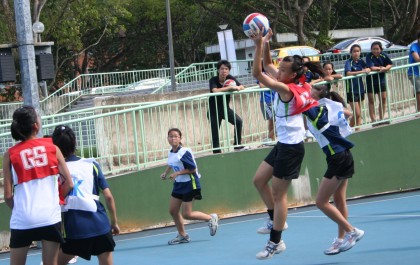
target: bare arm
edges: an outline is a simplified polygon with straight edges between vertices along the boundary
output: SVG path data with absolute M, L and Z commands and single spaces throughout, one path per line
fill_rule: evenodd
M 212 88 L 212 92 L 215 93 L 220 92 L 224 92 L 239 91 L 240 90 L 238 86 L 226 86 L 228 87 L 216 88 L 218 87 Z M 244 87 L 242 86 L 241 86 L 242 88 Z
M 70 191 L 73 187 L 74 186 L 70 173 L 68 169 L 64 158 L 59 148 L 56 145 L 56 154 L 58 162 L 59 171 L 62 176 L 63 176 L 64 180 L 59 191 L 61 196 L 65 197 Z
M 310 84 L 312 85 L 317 83 L 320 82 L 324 81 L 324 78 L 320 77 L 321 78 L 311 80 Z M 328 81 L 327 79 L 326 81 Z
M 341 79 L 343 76 L 340 74 L 332 74 L 331 76 L 335 79 Z
M 192 174 L 196 172 L 196 169 L 184 169 L 173 173 L 170 175 L 170 179 L 173 180 L 179 175 L 190 174 Z
M 283 100 L 289 100 L 293 95 L 288 86 L 281 82 L 274 80 L 267 75 L 262 72 L 261 60 L 262 54 L 263 39 L 262 35 L 262 31 L 253 38 L 255 42 L 256 49 L 253 64 L 253 68 L 252 73 L 255 78 L 271 89 L 277 91 L 280 95 Z M 264 38 L 265 39 L 269 39 L 272 35 L 271 28 Z
M 167 166 L 163 173 L 160 175 L 162 176 L 160 176 L 162 180 L 165 180 L 167 178 L 167 174 L 170 172 L 171 168 L 170 166 Z
M 418 53 L 414 51 L 412 53 L 413 58 L 415 61 L 416 62 L 420 62 L 420 57 Z M 414 43 L 413 45 L 415 45 Z
M 13 209 L 14 205 L 13 192 L 13 182 L 10 168 L 11 164 L 9 154 L 7 150 L 4 154 L 3 163 L 3 168 L 4 188 L 4 197 L 5 201 L 9 208 Z
M 371 69 L 369 68 L 365 68 L 359 71 L 347 71 L 346 74 L 348 76 L 362 74 L 371 72 Z
M 107 188 L 103 190 L 103 193 L 105 200 L 106 205 L 109 212 L 111 224 L 112 234 L 115 235 L 120 233 L 120 229 L 117 222 L 117 217 L 116 210 L 115 201 L 111 192 L 109 188 Z
M 267 73 L 272 76 L 276 76 L 277 74 L 278 69 L 277 68 L 272 62 L 271 54 L 270 53 L 270 49 L 269 38 L 265 40 L 263 44 L 263 60 L 264 68 Z M 267 35 L 269 34 L 268 32 Z
M 344 115 L 346 118 L 350 118 L 353 114 L 352 111 L 346 108 L 343 108 Z

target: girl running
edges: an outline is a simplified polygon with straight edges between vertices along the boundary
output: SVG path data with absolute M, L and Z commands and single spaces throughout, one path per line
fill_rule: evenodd
M 389 71 L 393 64 L 391 60 L 386 53 L 383 52 L 383 48 L 381 42 L 377 41 L 371 44 L 371 51 L 366 57 L 366 63 L 369 68 L 373 71 L 379 72 L 379 74 L 371 75 L 367 76 L 366 79 L 368 99 L 369 113 L 371 118 L 371 122 L 376 122 L 375 107 L 375 94 L 378 94 L 380 98 L 380 102 L 378 108 L 379 119 L 383 120 L 387 105 L 386 79 L 385 73 Z
M 161 179 L 165 180 L 170 171 L 175 171 L 168 176 L 174 183 L 170 201 L 169 211 L 173 219 L 179 234 L 173 239 L 167 242 L 169 245 L 173 245 L 183 243 L 190 243 L 190 238 L 185 230 L 183 218 L 190 220 L 199 220 L 208 221 L 211 236 L 215 236 L 218 226 L 218 215 L 213 213 L 209 215 L 201 212 L 192 210 L 193 200 L 202 200 L 200 181 L 199 180 L 200 176 L 198 172 L 197 165 L 193 155 L 191 149 L 183 147 L 181 142 L 182 134 L 180 130 L 176 128 L 173 128 L 168 131 L 168 141 L 171 146 L 171 148 L 168 154 L 168 166 L 161 175 Z M 180 212 L 182 206 L 182 215 Z
M 57 264 L 60 243 L 62 239 L 61 232 L 61 214 L 59 202 L 59 196 L 65 196 L 74 186 L 61 151 L 55 146 L 50 138 L 36 138 L 41 126 L 41 121 L 34 108 L 30 106 L 24 106 L 17 109 L 13 114 L 13 120 L 11 126 L 11 134 L 14 139 L 19 142 L 4 153 L 3 163 L 4 185 L 4 195 L 6 203 L 13 210 L 10 222 L 11 235 L 10 242 L 10 264 L 25 264 L 29 246 L 34 241 L 42 241 L 42 259 L 44 264 Z
M 281 234 L 286 222 L 287 214 L 287 191 L 292 179 L 298 178 L 302 161 L 304 156 L 304 147 L 303 143 L 305 132 L 302 112 L 317 104 L 310 96 L 310 85 L 305 83 L 304 66 L 308 67 L 311 72 L 324 76 L 320 65 L 313 62 L 304 63 L 301 56 L 288 56 L 283 59 L 278 69 L 273 65 L 271 60 L 269 43 L 272 33 L 271 28 L 263 38 L 262 33 L 252 36 L 256 47 L 253 68 L 253 76 L 265 85 L 276 92 L 274 106 L 276 128 L 278 143 L 260 165 L 254 176 L 254 183 L 262 199 L 268 208 L 268 213 L 273 215 L 273 225 L 270 232 L 270 238 L 264 249 L 255 256 L 259 259 L 267 259 L 285 250 L 285 245 L 281 238 Z M 277 79 L 271 78 L 263 73 L 260 61 L 263 55 L 264 69 Z M 267 183 L 272 179 L 272 189 Z
M 350 111 L 344 108 L 345 104 L 343 99 L 335 92 L 330 92 L 325 85 L 313 86 L 311 96 L 318 101 L 320 105 L 312 108 L 304 112 L 308 121 L 308 125 L 309 129 L 315 137 L 327 157 L 328 168 L 320 185 L 316 200 L 317 207 L 332 220 L 338 224 L 338 236 L 334 241 L 331 247 L 323 252 L 327 255 L 332 255 L 349 250 L 363 237 L 365 232 L 354 227 L 347 221 L 348 215 L 346 200 L 346 193 L 348 180 L 354 173 L 354 162 L 350 150 L 354 145 L 349 141 L 345 137 L 351 133 L 351 129 L 347 123 L 346 118 L 351 115 Z M 333 195 L 335 206 L 329 203 L 329 199 Z
M 99 165 L 92 159 L 84 159 L 75 155 L 76 145 L 76 138 L 74 132 L 70 127 L 63 125 L 59 125 L 55 129 L 52 135 L 53 141 L 61 150 L 73 179 L 75 183 L 75 188 L 71 191 L 66 199 L 65 205 L 62 206 L 65 237 L 65 242 L 61 246 L 58 265 L 65 265 L 76 256 L 90 261 L 92 254 L 98 257 L 99 264 L 104 265 L 109 265 L 113 264 L 112 253 L 114 249 L 115 245 L 112 234 L 119 234 L 120 230 L 117 221 L 115 202 L 111 192 Z M 99 195 L 102 190 L 111 220 L 109 220 L 105 208 L 99 200 Z
M 361 109 L 361 104 L 364 100 L 365 96 L 365 92 L 362 77 L 358 77 L 347 80 L 347 101 L 350 105 L 353 111 L 353 117 L 350 121 L 350 127 L 358 126 L 362 124 Z M 361 48 L 359 44 L 355 44 L 350 47 L 351 58 L 345 62 L 345 76 L 351 76 L 360 74 L 365 73 L 369 73 L 371 70 L 367 66 L 364 60 L 360 58 Z

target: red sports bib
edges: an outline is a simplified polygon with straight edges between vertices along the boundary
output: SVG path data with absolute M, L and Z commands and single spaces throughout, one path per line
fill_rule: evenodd
M 18 184 L 35 179 L 39 179 L 58 174 L 59 172 L 58 165 L 58 161 L 56 157 L 56 148 L 51 138 L 37 138 L 35 139 L 27 140 L 17 144 L 9 149 L 10 160 L 17 175 L 18 180 Z

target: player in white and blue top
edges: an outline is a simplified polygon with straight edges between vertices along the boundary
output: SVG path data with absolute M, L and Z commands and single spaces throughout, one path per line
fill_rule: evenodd
M 173 219 L 179 234 L 173 239 L 167 242 L 171 245 L 190 242 L 190 238 L 185 229 L 183 218 L 190 220 L 197 220 L 208 221 L 211 236 L 215 236 L 218 226 L 218 214 L 208 214 L 201 212 L 192 210 L 193 200 L 202 200 L 200 180 L 200 177 L 194 157 L 192 153 L 191 149 L 183 147 L 181 143 L 182 135 L 181 131 L 177 128 L 173 128 L 168 131 L 168 141 L 171 146 L 171 148 L 168 154 L 168 166 L 161 175 L 161 179 L 165 180 L 172 169 L 173 173 L 169 177 L 174 183 L 170 201 L 169 211 Z M 182 208 L 182 215 L 181 212 L 181 206 Z
M 60 125 L 55 128 L 52 136 L 54 144 L 58 146 L 66 159 L 66 163 L 72 177 L 74 184 L 73 189 L 65 199 L 65 204 L 60 208 L 63 213 L 63 222 L 65 242 L 61 246 L 61 250 L 58 264 L 67 264 L 75 255 L 83 258 L 90 261 L 92 255 L 97 256 L 99 264 L 113 264 L 112 252 L 114 251 L 115 244 L 112 235 L 119 234 L 120 230 L 117 222 L 116 209 L 114 199 L 100 167 L 93 159 L 87 159 L 81 158 L 75 155 L 76 139 L 74 132 L 69 126 Z M 99 200 L 100 191 L 103 195 L 111 218 L 109 219 L 105 208 Z
M 308 122 L 308 127 L 318 142 L 327 157 L 327 161 L 328 167 L 321 182 L 317 195 L 316 202 L 317 207 L 327 215 L 332 220 L 337 223 L 339 232 L 331 247 L 325 250 L 323 254 L 332 255 L 346 251 L 353 247 L 364 235 L 364 231 L 358 229 L 352 226 L 347 220 L 348 212 L 346 202 L 346 192 L 348 180 L 354 173 L 354 161 L 350 149 L 355 145 L 345 138 L 351 133 L 351 129 L 347 123 L 345 116 L 349 116 L 351 112 L 344 108 L 345 104 L 344 100 L 335 92 L 330 92 L 325 84 L 319 86 L 313 86 L 311 94 L 313 98 L 318 100 L 319 105 L 312 108 L 304 112 Z M 334 206 L 329 201 L 332 195 L 334 199 Z

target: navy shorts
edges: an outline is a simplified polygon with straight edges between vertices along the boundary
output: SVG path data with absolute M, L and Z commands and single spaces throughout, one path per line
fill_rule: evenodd
M 344 151 L 336 154 L 332 156 L 328 156 L 326 160 L 327 160 L 327 164 L 328 166 L 327 170 L 324 175 L 325 178 L 332 179 L 330 178 L 335 177 L 338 179 L 344 179 L 351 178 L 355 171 L 354 170 L 354 162 L 351 151 L 350 150 L 346 150 Z
M 382 92 L 386 92 L 386 84 L 384 83 L 372 82 L 367 82 L 367 89 L 366 87 L 367 93 L 373 93 L 378 94 Z
M 43 240 L 55 242 L 59 243 L 63 242 L 61 231 L 61 222 L 51 225 L 37 228 L 27 229 L 11 229 L 10 248 L 16 248 L 27 247 L 31 245 L 33 241 L 39 241 Z
M 360 94 L 347 93 L 347 103 L 352 103 L 364 101 L 365 97 L 365 94 L 364 93 Z
M 174 192 L 172 192 L 171 196 L 178 199 L 183 201 L 184 202 L 190 202 L 194 200 L 202 200 L 201 189 L 196 189 L 184 194 L 182 194 Z
M 83 259 L 90 260 L 92 255 L 97 256 L 101 254 L 106 252 L 110 252 L 114 251 L 115 246 L 115 242 L 110 231 L 109 233 L 99 236 L 82 239 L 65 239 L 65 242 L 61 246 L 63 253 L 70 255 L 81 256 Z
M 289 180 L 298 178 L 299 176 L 301 166 L 305 153 L 304 146 L 303 142 L 296 144 L 286 144 L 278 142 L 268 155 L 264 160 L 266 162 L 273 167 L 273 176 L 282 179 Z

